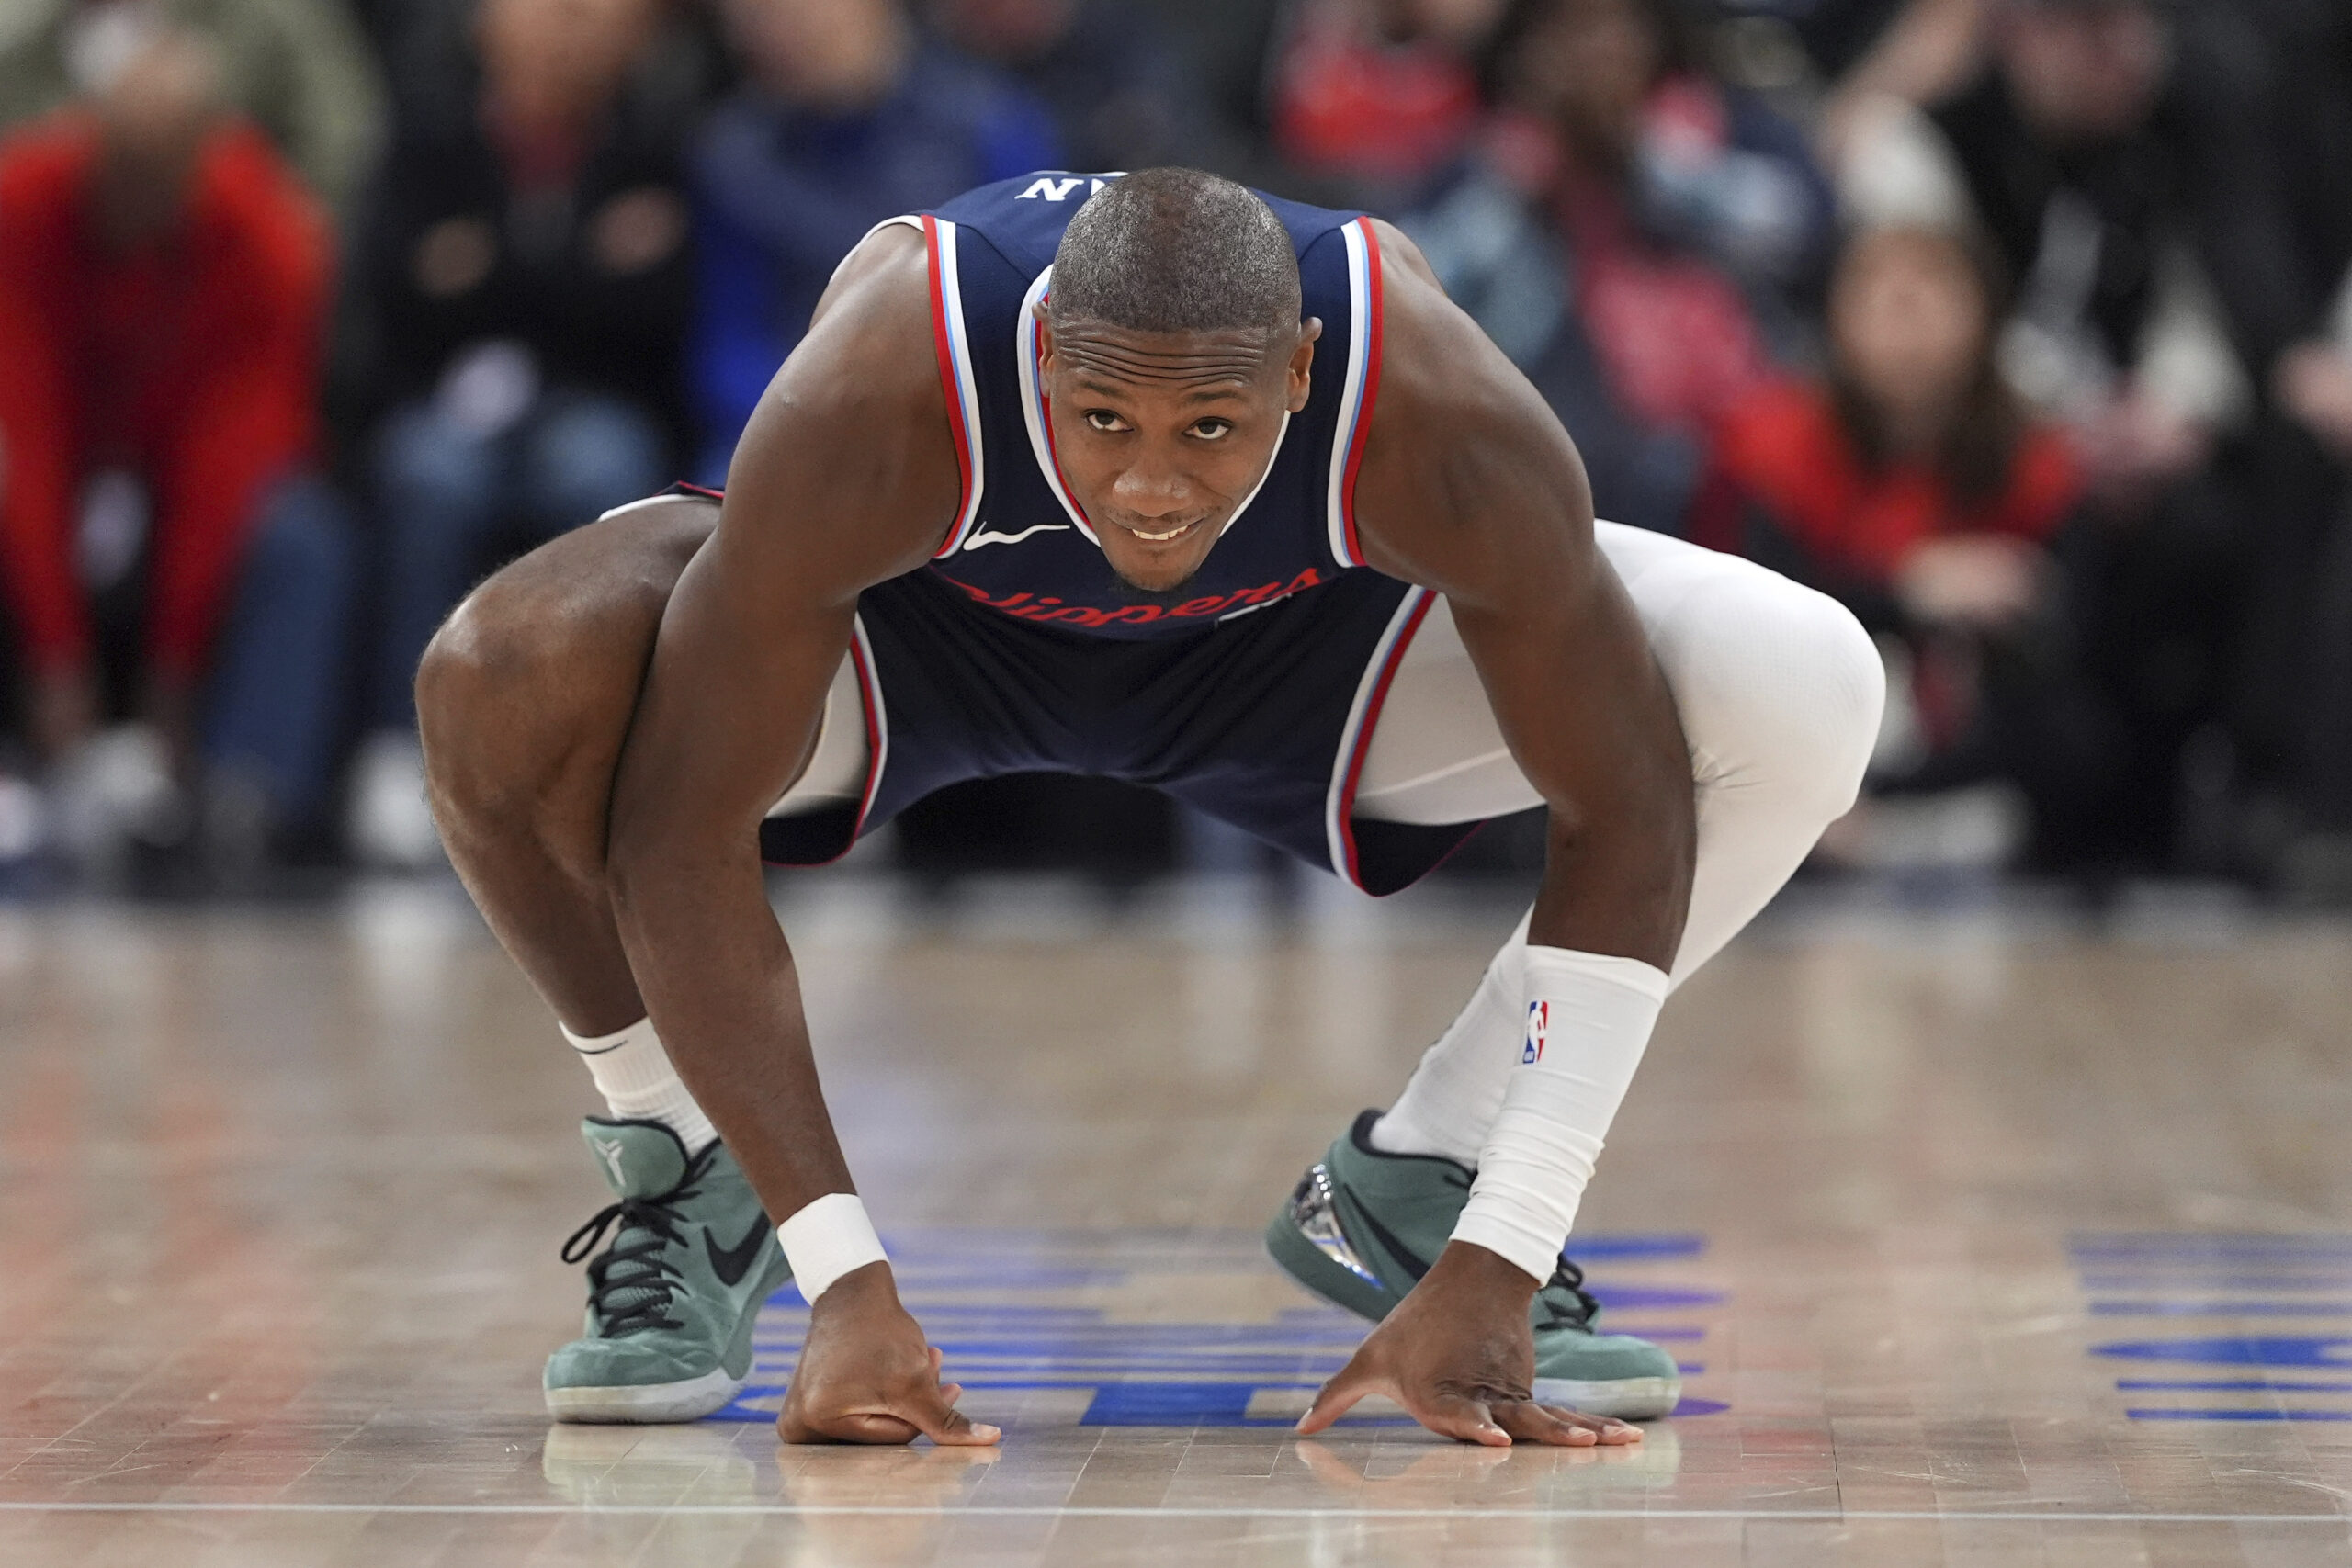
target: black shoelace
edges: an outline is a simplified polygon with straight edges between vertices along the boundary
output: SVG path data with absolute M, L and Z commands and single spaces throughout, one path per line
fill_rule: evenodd
M 684 1279 L 663 1255 L 684 1239 L 675 1206 L 699 1194 L 694 1184 L 705 1168 L 699 1161 L 673 1190 L 650 1199 L 622 1199 L 598 1212 L 566 1240 L 560 1255 L 564 1263 L 581 1263 L 617 1221 L 612 1247 L 588 1264 L 590 1303 L 604 1337 L 616 1337 L 643 1329 L 684 1327 L 667 1312 Z
M 1589 1331 L 1593 1317 L 1599 1309 L 1598 1299 L 1584 1288 L 1584 1275 L 1580 1267 L 1563 1256 L 1554 1275 L 1539 1294 L 1546 1317 L 1535 1326 L 1544 1329 L 1573 1328 Z

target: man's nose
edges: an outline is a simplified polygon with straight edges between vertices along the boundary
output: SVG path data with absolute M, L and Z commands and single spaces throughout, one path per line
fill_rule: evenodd
M 1187 510 L 1191 489 L 1182 473 L 1170 464 L 1145 459 L 1125 469 L 1114 483 L 1114 495 L 1118 506 L 1131 513 L 1147 519 L 1170 515 Z

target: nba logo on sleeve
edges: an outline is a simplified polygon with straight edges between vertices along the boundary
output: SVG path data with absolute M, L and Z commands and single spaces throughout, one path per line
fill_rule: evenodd
M 1538 1063 L 1543 1059 L 1548 1031 L 1548 1000 L 1529 1003 L 1525 1042 L 1521 1059 L 1522 1065 Z

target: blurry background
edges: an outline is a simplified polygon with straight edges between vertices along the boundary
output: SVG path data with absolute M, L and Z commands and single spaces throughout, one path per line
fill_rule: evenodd
M 1752 556 L 1843 599 L 1880 639 L 1893 698 L 1866 802 L 1824 845 L 1820 874 L 2042 878 L 2094 895 L 2150 875 L 2219 879 L 2290 904 L 2352 904 L 2352 4 L 2324 0 L 9 0 L 0 33 L 0 893 L 246 897 L 332 888 L 353 868 L 434 874 L 408 680 L 438 618 L 503 559 L 679 478 L 720 483 L 734 439 L 839 259 L 874 222 L 1030 169 L 1198 164 L 1290 196 L 1393 218 L 1558 412 L 1586 456 L 1600 514 Z M 860 847 L 865 861 L 944 879 L 1035 866 L 1126 884 L 1184 869 L 1285 875 L 1269 850 L 1114 783 L 1029 775 L 947 791 Z M 1443 875 L 1525 872 L 1541 841 L 1524 820 L 1490 829 Z

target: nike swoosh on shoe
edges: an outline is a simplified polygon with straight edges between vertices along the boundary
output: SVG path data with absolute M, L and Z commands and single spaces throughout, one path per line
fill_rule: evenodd
M 715 1273 L 722 1284 L 731 1289 L 741 1282 L 759 1253 L 768 1230 L 763 1217 L 735 1247 L 722 1251 L 710 1229 L 705 1227 L 705 1241 L 708 1259 Z
M 1430 1267 L 1368 1211 L 1358 1205 L 1357 1213 L 1382 1247 L 1405 1268 L 1416 1282 L 1425 1276 Z

